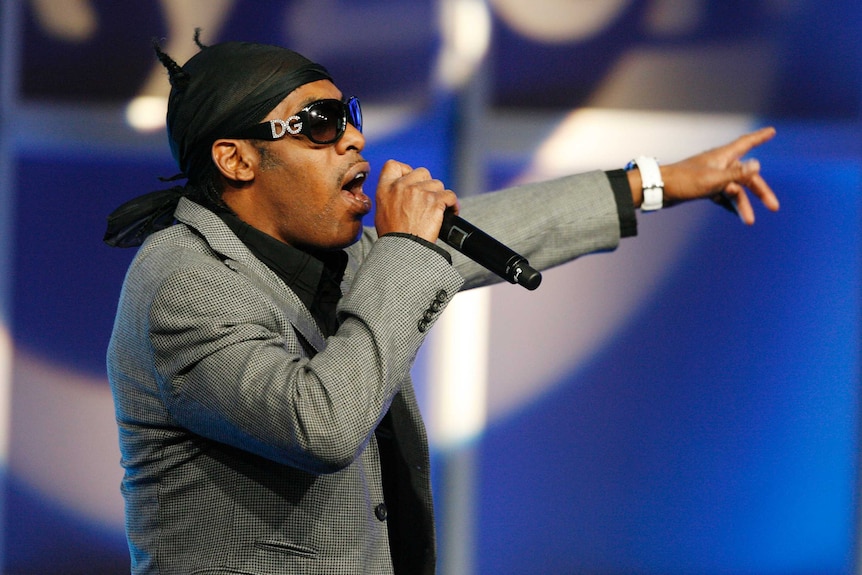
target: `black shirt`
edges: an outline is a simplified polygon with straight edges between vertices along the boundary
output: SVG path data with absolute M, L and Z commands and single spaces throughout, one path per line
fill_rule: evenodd
M 219 216 L 256 257 L 276 273 L 297 296 L 308 309 L 325 337 L 332 335 L 337 331 L 336 306 L 342 295 L 340 286 L 348 259 L 347 254 L 342 250 L 309 253 L 286 244 L 251 226 L 232 214 L 221 212 Z

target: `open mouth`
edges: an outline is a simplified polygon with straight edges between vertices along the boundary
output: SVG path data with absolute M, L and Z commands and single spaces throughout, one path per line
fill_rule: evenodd
M 371 209 L 371 199 L 363 192 L 363 186 L 368 177 L 368 173 L 367 164 L 357 169 L 352 175 L 348 174 L 342 186 L 342 190 L 350 196 L 352 201 L 358 204 L 358 213 L 365 216 Z
M 362 171 L 357 173 L 345 183 L 342 189 L 358 196 L 363 193 L 362 187 L 368 176 L 367 172 Z

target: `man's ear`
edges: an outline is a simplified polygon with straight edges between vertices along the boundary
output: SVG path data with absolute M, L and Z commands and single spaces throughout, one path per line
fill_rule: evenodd
M 240 182 L 248 182 L 254 179 L 257 154 L 255 149 L 246 140 L 220 139 L 214 142 L 212 146 L 212 158 L 220 173 L 227 179 Z

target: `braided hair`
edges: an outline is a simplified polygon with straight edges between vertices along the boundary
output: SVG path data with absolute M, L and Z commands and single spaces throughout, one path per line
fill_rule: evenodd
M 183 188 L 182 194 L 195 202 L 217 211 L 232 211 L 223 200 L 222 196 L 224 185 L 214 164 L 210 163 L 194 181 L 190 180 Z M 182 91 L 188 87 L 191 75 L 162 50 L 158 39 L 152 38 L 152 45 L 158 59 L 168 72 L 170 84 L 174 90 Z M 194 41 L 200 50 L 208 48 L 200 39 L 201 28 L 195 28 Z M 171 178 L 163 179 L 163 181 L 172 181 L 188 176 L 184 174 L 180 174 Z

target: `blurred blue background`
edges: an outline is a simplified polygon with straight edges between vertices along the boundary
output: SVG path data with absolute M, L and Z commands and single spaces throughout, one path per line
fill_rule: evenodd
M 464 195 L 570 169 L 616 169 L 640 152 L 678 160 L 761 124 L 777 126 L 778 138 L 755 152 L 783 205 L 777 215 L 758 208 L 758 224 L 747 229 L 721 210 L 699 203 L 640 218 L 640 234 L 610 254 L 596 255 L 549 272 L 536 293 L 508 285 L 490 287 L 488 408 L 483 430 L 460 445 L 433 443 L 443 574 L 857 574 L 860 275 L 860 107 L 862 100 L 862 8 L 852 0 L 607 0 L 409 0 L 37 1 L 2 1 L 2 119 L 0 123 L 0 264 L 7 269 L 1 287 L 0 426 L 2 477 L 0 564 L 3 573 L 128 573 L 119 484 L 121 473 L 104 357 L 120 285 L 133 254 L 101 244 L 106 214 L 132 196 L 164 187 L 157 177 L 175 174 L 163 130 L 137 131 L 126 123 L 127 104 L 140 95 L 164 95 L 167 85 L 149 44 L 154 36 L 181 62 L 194 53 L 192 30 L 200 25 L 204 42 L 247 40 L 290 46 L 327 66 L 344 92 L 359 96 L 367 109 L 367 157 L 377 169 L 389 157 L 424 166 Z M 422 355 L 415 369 L 421 397 L 430 395 L 429 356 Z M 466 491 L 449 471 L 467 459 Z M 467 505 L 444 505 L 453 492 L 468 494 Z M 548 149 L 565 152 L 563 160 L 548 160 Z

